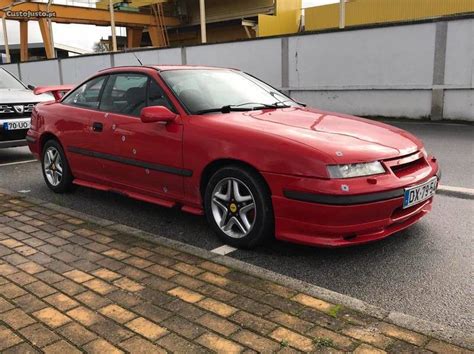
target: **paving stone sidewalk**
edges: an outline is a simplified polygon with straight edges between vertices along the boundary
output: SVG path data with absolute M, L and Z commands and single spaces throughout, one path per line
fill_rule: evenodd
M 129 234 L 57 211 L 41 204 L 0 193 L 0 353 L 44 352 L 65 354 L 84 352 L 96 353 L 213 352 L 231 353 L 236 352 L 315 352 L 330 353 L 349 352 L 360 353 L 409 352 L 466 353 L 470 351 L 425 335 L 408 330 L 341 306 L 327 302 L 270 281 L 258 278 L 186 252 L 147 241 Z

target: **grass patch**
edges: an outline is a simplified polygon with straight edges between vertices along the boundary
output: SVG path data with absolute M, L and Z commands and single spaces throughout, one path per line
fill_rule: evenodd
M 289 345 L 288 341 L 286 340 L 281 340 L 280 345 L 284 347 L 288 347 Z
M 333 346 L 333 342 L 332 339 L 321 337 L 317 338 L 316 337 L 313 341 L 317 348 L 329 347 Z
M 342 306 L 340 305 L 336 305 L 334 306 L 328 311 L 328 315 L 330 315 L 332 317 L 336 318 L 339 312 L 342 308 Z

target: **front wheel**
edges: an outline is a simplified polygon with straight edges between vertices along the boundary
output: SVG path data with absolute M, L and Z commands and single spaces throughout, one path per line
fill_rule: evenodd
M 208 221 L 219 237 L 226 243 L 239 248 L 251 248 L 257 246 L 274 233 L 274 219 L 271 198 L 267 187 L 262 177 L 253 171 L 235 166 L 229 166 L 218 170 L 211 178 L 206 188 L 205 195 L 205 208 Z
M 50 189 L 57 193 L 63 193 L 72 190 L 73 186 L 72 182 L 73 178 L 70 168 L 62 147 L 58 141 L 54 140 L 49 140 L 44 145 L 42 153 L 42 170 L 45 182 Z

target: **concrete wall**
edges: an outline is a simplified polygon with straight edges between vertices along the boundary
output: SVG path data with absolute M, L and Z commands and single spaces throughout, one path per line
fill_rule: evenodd
M 272 85 L 281 88 L 282 81 L 281 44 L 281 39 L 263 39 L 265 40 L 238 42 L 191 47 L 186 49 L 187 64 L 196 64 L 237 68 L 255 75 Z
M 366 116 L 406 117 L 411 118 L 454 119 L 474 121 L 474 18 L 322 33 L 180 48 L 139 50 L 133 53 L 145 64 L 196 64 L 232 67 L 242 69 L 287 92 L 296 99 L 322 109 Z M 29 84 L 42 85 L 65 83 L 78 83 L 99 70 L 110 66 L 137 65 L 137 60 L 131 52 L 97 55 L 6 65 L 2 66 Z
M 474 120 L 474 92 L 473 88 L 474 80 L 474 20 L 463 20 L 449 23 L 447 31 L 446 62 L 444 81 L 444 86 L 452 89 L 444 91 L 444 118 L 449 119 L 463 119 Z

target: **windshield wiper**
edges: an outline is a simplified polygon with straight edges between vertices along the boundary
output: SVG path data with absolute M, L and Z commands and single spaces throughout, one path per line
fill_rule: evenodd
M 228 113 L 231 111 L 249 111 L 253 109 L 249 108 L 237 107 L 228 106 L 229 105 L 218 108 L 213 108 L 202 110 L 195 112 L 195 114 L 199 115 L 208 113 L 219 112 L 224 113 Z
M 275 109 L 280 108 L 285 108 L 292 107 L 280 101 L 270 104 L 255 102 L 248 102 L 240 104 L 232 105 L 226 105 L 219 108 L 213 108 L 199 111 L 194 114 L 201 114 L 210 113 L 214 112 L 229 113 L 233 111 L 250 111 L 265 108 Z M 247 105 L 255 105 L 252 107 L 242 107 Z

